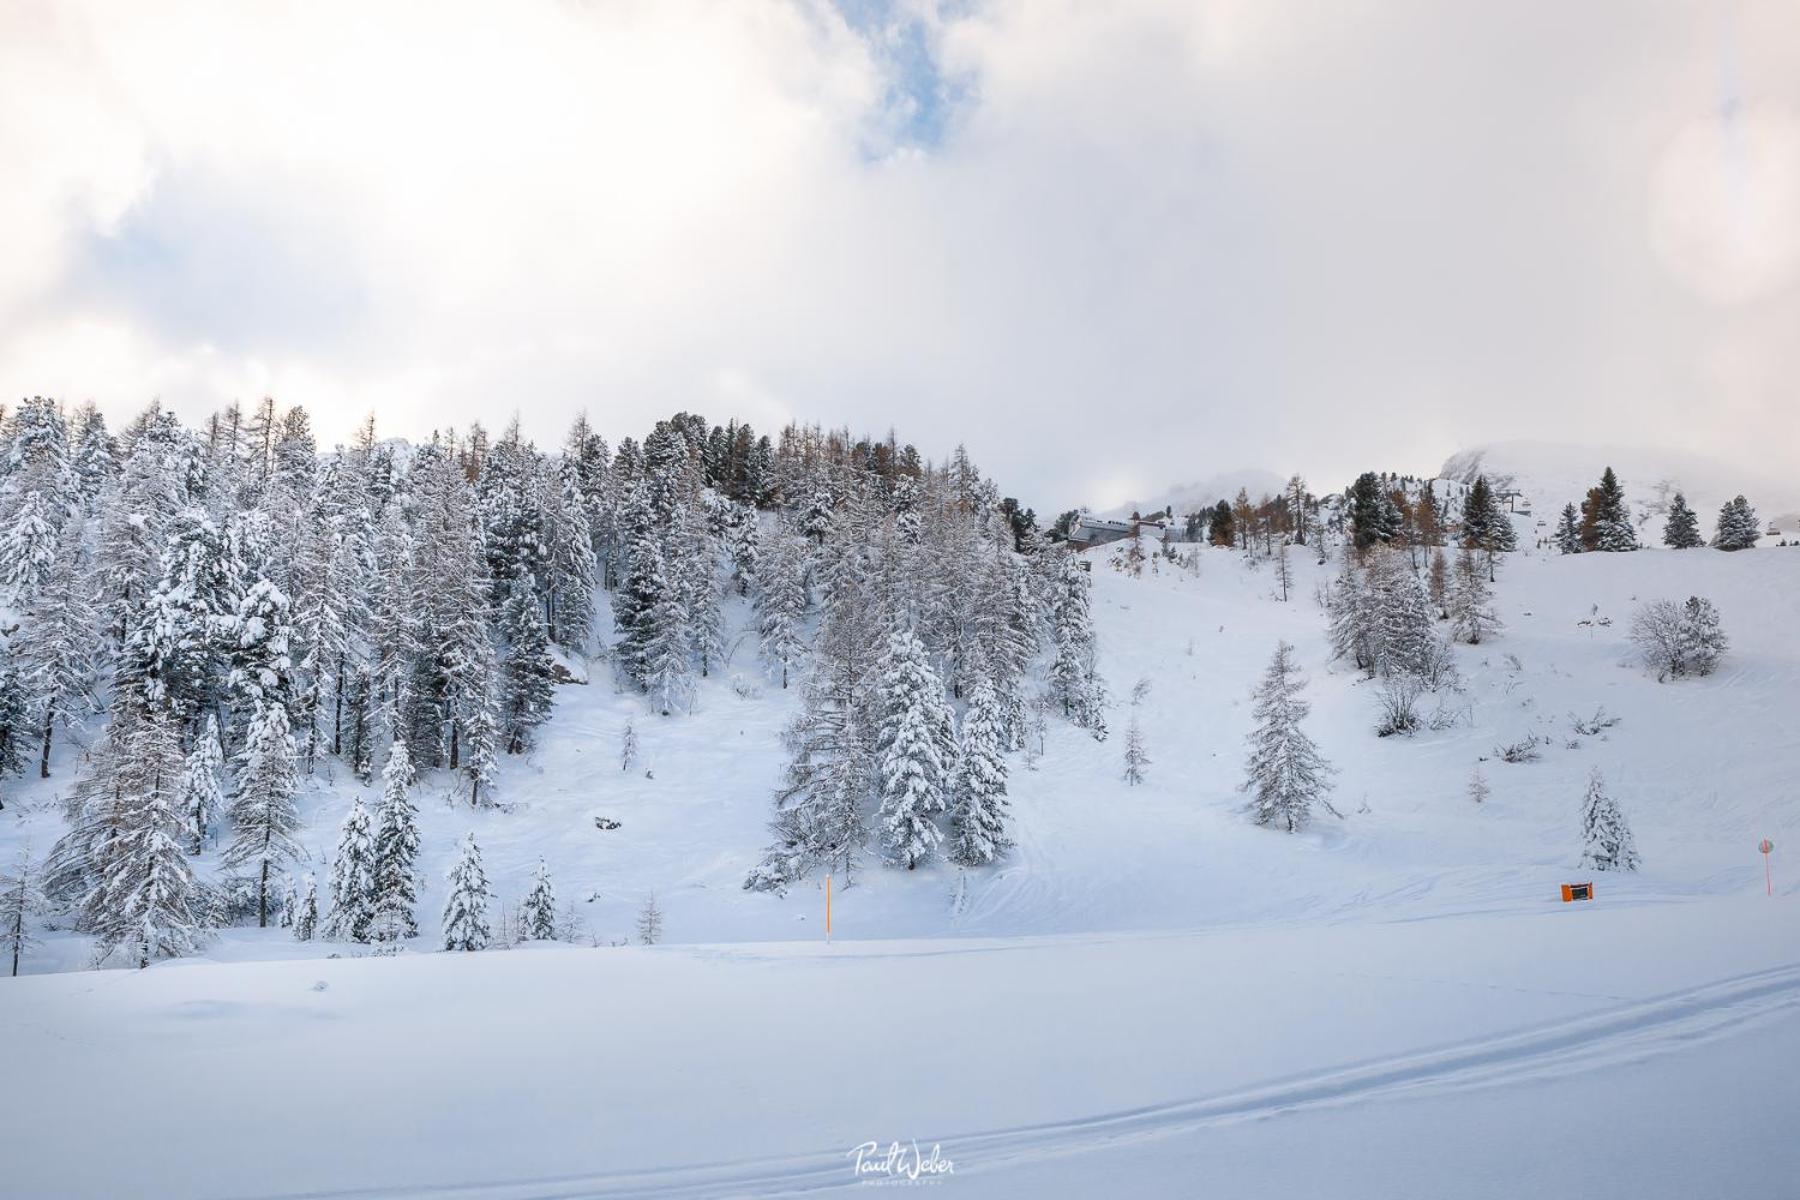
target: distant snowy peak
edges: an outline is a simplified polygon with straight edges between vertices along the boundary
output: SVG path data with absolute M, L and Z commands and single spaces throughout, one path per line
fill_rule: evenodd
M 1221 472 L 1192 483 L 1173 487 L 1148 499 L 1131 501 L 1107 510 L 1100 515 L 1116 517 L 1129 517 L 1133 512 L 1148 513 L 1170 509 L 1178 516 L 1214 506 L 1220 499 L 1231 500 L 1241 488 L 1254 500 L 1266 495 L 1278 495 L 1285 483 L 1285 477 L 1266 470 L 1245 468 L 1233 471 Z
M 1641 522 L 1660 516 L 1673 493 L 1682 492 L 1709 535 L 1720 506 L 1738 494 L 1744 494 L 1766 523 L 1800 512 L 1800 480 L 1772 478 L 1718 459 L 1685 451 L 1624 446 L 1597 446 L 1524 441 L 1512 441 L 1464 449 L 1446 459 L 1439 477 L 1466 484 L 1483 474 L 1497 487 L 1516 490 L 1532 505 L 1553 517 L 1566 503 L 1578 504 L 1608 466 L 1613 468 Z

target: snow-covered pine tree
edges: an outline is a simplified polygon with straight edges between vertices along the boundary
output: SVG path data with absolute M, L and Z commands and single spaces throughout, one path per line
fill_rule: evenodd
M 360 797 L 356 797 L 342 826 L 329 883 L 331 910 L 329 920 L 330 936 L 340 940 L 363 942 L 370 940 L 370 929 L 375 907 L 375 853 L 370 817 Z
M 233 581 L 227 568 L 224 540 L 206 512 L 188 507 L 172 517 L 161 556 L 160 573 L 143 604 L 126 609 L 132 624 L 120 659 L 119 683 L 140 689 L 148 701 L 168 707 L 183 722 L 214 706 L 225 674 L 225 652 L 233 606 Z M 128 585 L 140 595 L 147 581 L 139 578 Z
M 1691 595 L 1683 606 L 1677 634 L 1681 657 L 1686 673 L 1703 676 L 1713 673 L 1728 644 L 1716 607 L 1706 598 Z
M 646 946 L 656 945 L 662 940 L 663 914 L 653 890 L 647 897 L 638 914 L 636 926 L 639 943 Z
M 702 520 L 683 510 L 678 516 L 671 539 L 678 552 L 674 562 L 681 605 L 687 616 L 689 645 L 702 677 L 707 676 L 724 655 L 723 619 L 721 607 L 718 542 Z
M 1359 669 L 1373 673 L 1376 668 L 1373 589 L 1359 566 L 1352 543 L 1345 542 L 1339 572 L 1326 602 L 1333 656 L 1348 659 Z
M 1762 532 L 1757 514 L 1741 493 L 1723 506 L 1718 517 L 1713 545 L 1719 549 L 1729 551 L 1754 548 Z
M 294 802 L 296 783 L 295 747 L 290 731 L 287 711 L 281 703 L 272 703 L 257 711 L 250 720 L 245 745 L 240 755 L 235 792 L 229 811 L 234 830 L 221 861 L 232 870 L 249 870 L 257 889 L 259 926 L 268 926 L 271 881 L 276 871 L 302 856 L 293 836 L 299 824 Z
M 1424 673 L 1436 643 L 1436 635 L 1424 591 L 1406 556 L 1396 550 L 1373 549 L 1368 598 L 1373 610 L 1370 632 L 1370 651 L 1375 673 L 1387 676 Z
M 689 702 L 694 690 L 692 628 L 679 581 L 670 577 L 660 545 L 646 537 L 634 546 L 632 572 L 640 587 L 652 598 L 639 615 L 634 636 L 630 642 L 639 682 L 657 710 L 666 717 Z
M 459 688 L 457 696 L 460 726 L 463 774 L 468 784 L 471 806 L 480 806 L 485 798 L 490 798 L 497 773 L 500 730 L 499 714 L 492 693 L 493 678 L 477 674 L 471 683 Z
M 953 718 L 942 684 L 915 633 L 906 627 L 892 632 L 880 670 L 882 713 L 876 741 L 879 814 L 888 858 L 910 870 L 934 857 L 942 837 L 936 820 L 946 810 L 945 787 L 952 765 L 945 744 Z
M 1677 491 L 1670 502 L 1664 526 L 1663 545 L 1673 549 L 1684 549 L 1699 548 L 1705 544 L 1700 533 L 1697 516 L 1686 500 L 1684 495 Z M 1573 505 L 1566 510 L 1565 518 L 1572 523 L 1574 515 Z
M 1639 549 L 1636 533 L 1622 488 L 1610 465 L 1604 471 L 1600 484 L 1591 490 L 1583 506 L 1583 549 L 1604 552 L 1623 552 Z
M 792 756 L 782 784 L 775 797 L 776 815 L 770 827 L 776 839 L 746 880 L 745 889 L 782 892 L 820 863 L 840 872 L 842 886 L 850 887 L 856 862 L 867 835 L 865 804 L 871 790 L 872 739 L 866 709 L 865 656 L 861 648 L 866 610 L 849 585 L 828 596 L 816 662 L 807 679 L 802 710 L 784 736 Z
M 1306 682 L 1293 658 L 1293 647 L 1281 640 L 1260 685 L 1255 689 L 1253 714 L 1257 724 L 1249 739 L 1251 750 L 1244 789 L 1253 793 L 1251 811 L 1256 823 L 1295 832 L 1308 823 L 1314 803 L 1328 803 L 1330 767 L 1301 726 L 1311 707 L 1300 695 Z
M 1485 775 L 1479 765 L 1473 770 L 1467 785 L 1466 792 L 1469 799 L 1477 805 L 1483 804 L 1490 798 L 1491 788 Z
M 190 853 L 197 856 L 203 852 L 206 841 L 225 807 L 218 774 L 225 758 L 218 734 L 216 718 L 209 714 L 185 761 L 178 792 L 177 810 L 181 816 Z
M 1452 587 L 1449 563 L 1443 548 L 1433 547 L 1427 579 L 1427 594 L 1440 620 L 1448 618 Z
M 547 865 L 541 857 L 533 874 L 533 883 L 520 907 L 520 921 L 524 938 L 534 940 L 555 940 L 557 935 L 555 896 Z
M 991 863 L 1011 845 L 1007 832 L 1009 805 L 1006 795 L 1006 768 L 1003 740 L 1005 736 L 1003 707 L 989 678 L 977 677 L 962 724 L 960 745 L 951 790 L 950 834 L 947 851 L 951 860 L 966 867 Z
M 554 666 L 547 633 L 537 598 L 526 579 L 508 580 L 500 611 L 500 625 L 505 648 L 501 669 L 502 736 L 507 754 L 522 754 L 532 744 L 535 729 L 549 718 L 554 699 Z
M 34 725 L 41 731 L 40 777 L 49 778 L 52 743 L 56 728 L 76 730 L 95 709 L 93 694 L 100 643 L 97 611 L 92 602 L 93 581 L 87 566 L 80 521 L 70 519 L 58 541 L 55 561 L 28 603 L 13 644 L 19 671 L 19 681 Z
M 13 506 L 9 522 L 0 532 L 0 584 L 5 586 L 15 601 L 28 601 L 41 585 L 54 564 L 60 523 L 53 498 L 40 490 L 32 489 L 24 492 Z
M 372 883 L 374 928 L 381 940 L 390 941 L 413 936 L 418 932 L 414 913 L 417 897 L 415 865 L 420 843 L 416 811 L 409 794 L 416 777 L 405 739 L 394 737 L 382 775 L 383 793 L 377 810 Z
M 32 932 L 32 921 L 45 905 L 27 845 L 22 847 L 11 874 L 0 875 L 0 953 L 10 961 L 10 975 L 16 977 L 19 973 L 21 958 L 37 941 Z
M 628 718 L 621 732 L 620 753 L 621 771 L 629 772 L 636 764 L 638 759 L 638 740 L 633 722 Z
M 1597 767 L 1591 771 L 1583 803 L 1582 826 L 1584 847 L 1581 866 L 1604 871 L 1636 871 L 1640 863 L 1633 836 L 1619 807 L 1606 790 L 1604 780 Z
M 174 802 L 183 763 L 172 720 L 166 713 L 146 707 L 129 717 L 120 744 L 122 762 L 128 768 L 114 779 L 117 819 L 106 855 L 96 863 L 100 878 L 83 901 L 84 927 L 96 933 L 102 958 L 123 948 L 141 968 L 157 957 L 177 957 L 191 952 L 202 938 L 201 897 L 180 842 L 181 826 Z
M 773 537 L 763 556 L 757 579 L 759 589 L 756 603 L 761 655 L 771 670 L 778 672 L 783 689 L 788 686 L 791 673 L 803 660 L 806 646 L 802 628 L 808 603 L 806 579 L 810 556 L 810 544 L 804 537 L 784 529 Z
M 1494 608 L 1487 575 L 1471 550 L 1465 549 L 1458 555 L 1451 611 L 1452 631 L 1455 639 L 1474 645 L 1487 640 L 1503 626 Z
M 1560 553 L 1564 555 L 1580 553 L 1584 550 L 1578 514 L 1574 504 L 1565 504 L 1561 513 L 1555 535 L 1555 543 Z
M 491 935 L 487 919 L 489 891 L 478 845 L 472 831 L 465 842 L 457 863 L 448 877 L 449 889 L 443 914 L 443 948 L 448 951 L 477 951 L 485 948 Z
M 298 898 L 292 923 L 293 937 L 300 941 L 312 941 L 317 933 L 319 919 L 317 885 L 316 879 L 310 872 L 305 879 Z
M 1104 737 L 1104 690 L 1095 668 L 1095 638 L 1090 605 L 1090 578 L 1075 554 L 1063 553 L 1052 580 L 1050 613 L 1054 652 L 1050 673 L 1051 688 L 1064 713 L 1074 723 L 1094 731 L 1096 737 Z
M 1145 769 L 1150 762 L 1145 746 L 1140 723 L 1137 715 L 1134 710 L 1128 727 L 1124 755 L 1124 778 L 1128 785 L 1135 786 L 1145 782 Z

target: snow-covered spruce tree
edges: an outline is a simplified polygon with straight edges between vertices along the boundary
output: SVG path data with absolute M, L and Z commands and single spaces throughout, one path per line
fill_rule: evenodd
M 1516 547 L 1516 536 L 1509 514 L 1500 507 L 1499 499 L 1484 475 L 1479 475 L 1465 497 L 1462 518 L 1462 546 L 1490 554 L 1509 551 Z
M 10 874 L 0 876 L 0 954 L 10 961 L 10 976 L 18 976 L 22 956 L 37 942 L 32 933 L 31 922 L 44 908 L 44 900 L 27 846 L 22 848 Z
M 1090 605 L 1090 579 L 1076 555 L 1064 553 L 1052 581 L 1050 613 L 1054 652 L 1050 673 L 1052 691 L 1069 720 L 1094 732 L 1097 737 L 1104 737 L 1104 690 L 1095 668 L 1095 638 Z
M 373 915 L 375 932 L 381 940 L 390 941 L 417 935 L 415 912 L 417 898 L 415 865 L 420 843 L 416 811 L 409 794 L 416 777 L 404 737 L 394 737 L 383 773 L 383 794 L 376 813 L 373 873 Z
M 497 707 L 492 695 L 492 679 L 478 676 L 467 687 L 458 689 L 458 708 L 462 753 L 462 770 L 468 785 L 471 806 L 480 806 L 484 799 L 491 796 L 497 771 L 500 725 Z
M 520 906 L 520 921 L 524 938 L 534 940 L 555 940 L 557 935 L 555 895 L 546 863 L 541 857 L 534 872 L 532 886 Z
M 1636 871 L 1640 861 L 1633 836 L 1619 807 L 1606 790 L 1604 780 L 1596 767 L 1591 772 L 1583 803 L 1582 828 L 1584 846 L 1581 866 L 1603 871 Z
M 181 815 L 190 854 L 200 855 L 225 806 L 218 775 L 225 759 L 219 738 L 216 718 L 209 714 L 186 759 L 178 790 L 177 810 Z
M 591 647 L 594 591 L 597 577 L 592 528 L 578 466 L 566 457 L 557 464 L 553 478 L 546 480 L 542 492 L 545 549 L 544 572 L 549 632 L 551 641 L 577 654 L 587 655 Z
M 1458 640 L 1476 646 L 1489 639 L 1503 626 L 1494 608 L 1488 578 L 1472 551 L 1465 549 L 1457 558 L 1451 610 L 1453 636 Z
M 1665 546 L 1674 549 L 1700 548 L 1705 543 L 1700 533 L 1697 516 L 1681 492 L 1676 492 L 1670 502 L 1664 527 L 1662 540 Z M 1573 506 L 1566 511 L 1569 519 L 1573 518 Z
M 305 878 L 297 900 L 291 925 L 295 939 L 301 941 L 312 941 L 317 934 L 319 919 L 317 884 L 316 878 L 309 873 Z
M 535 729 L 549 718 L 554 699 L 554 664 L 538 600 L 525 579 L 509 580 L 500 608 L 501 633 L 506 646 L 501 667 L 502 695 L 502 734 L 507 754 L 522 754 L 532 744 Z
M 633 722 L 628 718 L 621 733 L 620 752 L 620 765 L 622 771 L 629 772 L 638 762 L 638 740 Z
M 443 948 L 448 951 L 477 951 L 485 948 L 490 937 L 487 913 L 489 891 L 478 845 L 472 832 L 467 837 L 457 863 L 448 877 L 449 889 L 443 914 Z
M 1405 556 L 1397 550 L 1373 549 L 1367 602 L 1373 607 L 1369 636 L 1374 673 L 1385 676 L 1423 673 L 1437 639 L 1423 588 Z
M 95 709 L 93 695 L 100 644 L 99 617 L 91 599 L 93 584 L 81 538 L 81 522 L 70 520 L 57 544 L 56 558 L 24 611 L 13 645 L 18 665 L 19 680 L 34 725 L 41 730 L 40 777 L 49 778 L 53 737 L 57 728 L 75 730 Z
M 1559 552 L 1564 555 L 1580 553 L 1584 549 L 1578 513 L 1574 504 L 1565 504 L 1560 516 L 1554 539 Z M 1677 496 L 1678 503 L 1681 497 Z
M 862 649 L 867 614 L 859 590 L 843 581 L 829 594 L 815 664 L 808 674 L 802 710 L 784 734 L 792 758 L 775 797 L 774 842 L 746 879 L 745 889 L 781 892 L 819 865 L 841 872 L 841 885 L 848 887 L 868 832 L 865 805 L 871 792 L 873 739 L 867 714 L 866 656 Z
M 1688 674 L 1703 676 L 1713 673 L 1728 644 L 1716 607 L 1707 599 L 1692 595 L 1683 605 L 1678 633 L 1681 646 L 1681 656 Z
M 363 942 L 370 940 L 370 927 L 375 907 L 374 859 L 375 853 L 369 813 L 358 796 L 353 799 L 351 808 L 342 826 L 329 883 L 331 909 L 329 923 L 330 936 L 340 940 Z
M 1293 660 L 1293 647 L 1281 640 L 1260 685 L 1255 689 L 1253 714 L 1257 724 L 1249 739 L 1251 750 L 1244 789 L 1252 793 L 1251 811 L 1256 823 L 1295 832 L 1308 823 L 1314 803 L 1328 803 L 1330 767 L 1301 726 L 1311 707 L 1301 696 L 1306 681 Z
M 1134 710 L 1128 727 L 1123 759 L 1124 765 L 1124 779 L 1128 785 L 1135 786 L 1145 782 L 1145 769 L 1150 763 L 1138 718 Z
M 234 606 L 234 583 L 226 561 L 224 540 L 208 515 L 198 508 L 187 508 L 172 517 L 160 560 L 160 574 L 143 603 L 126 609 L 132 623 L 120 659 L 118 683 L 141 690 L 147 701 L 168 707 L 183 723 L 216 705 L 225 671 L 225 653 Z M 144 580 L 132 585 L 141 590 Z
M 8 524 L 0 533 L 0 582 L 16 600 L 28 600 L 42 584 L 53 566 L 59 534 L 60 514 L 55 511 L 53 499 L 40 490 L 33 489 L 24 492 L 12 509 Z
M 277 870 L 299 859 L 301 851 L 292 838 L 299 824 L 293 798 L 296 788 L 295 748 L 285 707 L 275 702 L 255 713 L 250 721 L 245 744 L 240 756 L 234 796 L 228 812 L 234 830 L 221 861 L 234 871 L 248 871 L 256 884 L 259 926 L 268 926 L 271 882 Z
M 1339 573 L 1333 584 L 1327 603 L 1330 637 L 1334 656 L 1347 659 L 1359 669 L 1372 673 L 1376 668 L 1373 589 L 1357 563 L 1356 553 L 1351 543 L 1345 542 Z
M 1757 514 L 1741 493 L 1723 506 L 1718 517 L 1713 545 L 1719 549 L 1729 551 L 1754 548 L 1762 532 Z
M 955 748 L 947 746 L 954 717 L 920 639 L 908 628 L 900 628 L 891 635 L 880 670 L 880 689 L 883 709 L 876 744 L 881 829 L 889 860 L 910 870 L 934 857 L 942 837 L 936 821 L 946 810 L 945 789 Z
M 978 866 L 993 862 L 1011 845 L 1007 832 L 1009 805 L 1006 796 L 1006 769 L 1003 740 L 1005 735 L 1003 707 L 990 680 L 979 677 L 974 685 L 962 723 L 960 745 L 951 790 L 950 827 L 947 856 L 961 866 Z
M 1491 794 L 1491 786 L 1478 764 L 1474 769 L 1467 784 L 1466 793 L 1470 800 L 1477 805 L 1484 804 L 1489 798 Z
M 97 878 L 82 902 L 82 927 L 96 934 L 102 959 L 124 949 L 141 968 L 157 957 L 177 957 L 191 952 L 202 938 L 202 906 L 198 889 L 180 842 L 181 827 L 174 801 L 183 763 L 172 720 L 168 714 L 131 701 L 132 713 L 115 712 L 115 720 L 126 724 L 117 741 L 119 772 L 112 781 L 114 825 L 105 834 L 105 845 L 91 863 Z
M 756 602 L 761 655 L 771 671 L 778 673 L 784 690 L 789 684 L 791 672 L 803 661 L 806 646 L 802 629 L 808 602 L 806 581 L 810 544 L 803 536 L 784 530 L 774 536 L 763 555 L 757 580 L 759 589 Z
M 1584 550 L 1604 552 L 1623 552 L 1639 549 L 1636 534 L 1622 488 L 1610 465 L 1605 469 L 1600 483 L 1590 491 L 1582 507 L 1582 541 Z
M 679 515 L 671 538 L 678 551 L 675 563 L 680 600 L 688 622 L 688 641 L 702 677 L 707 677 L 724 655 L 724 637 L 720 582 L 718 541 L 703 521 L 684 510 Z

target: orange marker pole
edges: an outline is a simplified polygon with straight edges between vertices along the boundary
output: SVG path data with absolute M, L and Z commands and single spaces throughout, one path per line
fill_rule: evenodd
M 1765 878 L 1766 894 L 1772 898 L 1772 877 L 1770 861 L 1770 857 L 1773 847 L 1772 840 L 1765 838 L 1760 843 L 1758 847 L 1765 859 Z
M 828 945 L 831 941 L 831 917 L 832 883 L 830 874 L 828 873 L 825 886 L 826 898 L 825 924 Z

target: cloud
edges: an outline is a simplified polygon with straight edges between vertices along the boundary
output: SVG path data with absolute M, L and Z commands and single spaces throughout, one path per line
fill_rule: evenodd
M 1800 18 L 1779 0 L 1738 5 L 1728 26 L 1675 5 L 1506 6 L 1075 3 L 638 3 L 142 5 L 24 2 L 0 23 L 0 393 L 93 397 L 120 414 L 158 394 L 189 416 L 267 391 L 312 408 L 325 435 L 343 436 L 369 408 L 396 433 L 520 411 L 530 434 L 551 442 L 580 407 L 615 438 L 679 407 L 768 424 L 788 417 L 898 432 L 935 456 L 962 440 L 1003 485 L 1045 508 L 1253 464 L 1336 482 L 1361 467 L 1428 468 L 1460 444 L 1506 437 L 1657 440 L 1791 464 L 1800 445 L 1787 411 L 1800 379 L 1800 284 L 1757 246 L 1793 247 L 1800 213 L 1767 190 L 1794 175 L 1792 139 L 1758 133 L 1731 179 L 1753 224 L 1719 234 L 1702 176 L 1727 110 L 1779 132 L 1800 114 Z M 1747 289 L 1721 289 L 1703 265 L 1721 236 Z M 1717 429 L 1696 420 L 1705 403 L 1734 414 Z

